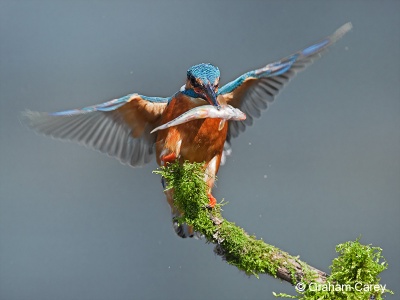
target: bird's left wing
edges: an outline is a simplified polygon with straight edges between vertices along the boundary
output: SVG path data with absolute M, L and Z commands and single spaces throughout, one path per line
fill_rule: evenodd
M 156 135 L 151 135 L 150 131 L 158 126 L 158 122 L 170 98 L 152 97 L 147 97 L 136 94 L 131 94 L 124 97 L 116 99 L 100 104 L 79 109 L 50 113 L 45 113 L 29 111 L 24 111 L 23 116 L 24 120 L 27 125 L 39 133 L 58 139 L 77 142 L 88 147 L 117 158 L 123 163 L 134 167 L 142 165 L 150 161 L 154 150 L 154 146 Z
M 245 112 L 247 116 L 246 120 L 237 122 L 230 122 L 227 137 L 228 144 L 231 138 L 239 135 L 239 133 L 244 131 L 247 125 L 252 125 L 253 119 L 260 117 L 261 111 L 266 109 L 269 104 L 273 102 L 277 94 L 296 73 L 302 70 L 309 65 L 316 59 L 320 57 L 325 50 L 339 39 L 352 28 L 351 23 L 346 23 L 338 29 L 331 35 L 321 40 L 316 43 L 297 52 L 276 62 L 269 64 L 262 68 L 248 72 L 239 77 L 235 80 L 221 87 L 218 93 L 218 99 L 220 103 L 227 103 Z

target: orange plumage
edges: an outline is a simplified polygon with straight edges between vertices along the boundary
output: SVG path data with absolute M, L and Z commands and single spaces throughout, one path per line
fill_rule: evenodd
M 29 126 L 39 132 L 59 139 L 75 141 L 115 157 L 125 164 L 132 166 L 140 166 L 150 161 L 155 149 L 157 162 L 160 166 L 174 160 L 204 163 L 205 180 L 208 186 L 210 206 L 214 205 L 216 201 L 211 192 L 215 177 L 220 165 L 225 145 L 229 145 L 230 140 L 245 130 L 246 126 L 252 125 L 253 119 L 259 117 L 289 80 L 320 56 L 325 50 L 351 29 L 352 25 L 348 22 L 338 29 L 331 35 L 291 55 L 252 71 L 245 73 L 219 89 L 220 73 L 218 68 L 210 64 L 195 65 L 188 70 L 186 83 L 176 94 L 168 98 L 146 96 L 133 94 L 100 104 L 83 108 L 53 113 L 24 112 Z M 243 111 L 248 116 L 246 120 L 235 122 L 223 122 L 219 119 L 210 118 L 193 120 L 186 123 L 164 129 L 152 134 L 152 130 L 178 117 L 191 109 L 208 103 L 219 109 L 221 105 L 230 105 Z M 178 224 L 173 217 L 175 230 L 180 237 L 193 236 L 193 230 L 189 227 Z M 173 204 L 173 190 L 165 191 L 174 218 L 180 214 Z

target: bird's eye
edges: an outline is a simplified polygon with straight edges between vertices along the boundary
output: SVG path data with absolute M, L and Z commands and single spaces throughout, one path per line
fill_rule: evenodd
M 199 85 L 195 78 L 196 77 L 191 76 L 190 81 L 192 86 L 194 87 L 198 87 Z

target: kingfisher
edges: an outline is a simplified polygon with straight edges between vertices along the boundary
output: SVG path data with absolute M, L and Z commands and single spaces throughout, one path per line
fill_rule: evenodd
M 261 68 L 247 72 L 228 83 L 220 87 L 220 70 L 211 63 L 203 63 L 192 66 L 187 70 L 185 83 L 172 97 L 150 97 L 135 93 L 100 104 L 72 110 L 48 113 L 25 111 L 24 115 L 27 125 L 42 134 L 63 140 L 74 141 L 118 159 L 121 163 L 136 167 L 147 164 L 155 155 L 158 165 L 162 166 L 177 160 L 181 163 L 186 161 L 203 163 L 204 176 L 208 189 L 209 207 L 216 205 L 216 200 L 211 193 L 216 175 L 226 156 L 231 153 L 230 142 L 253 123 L 254 119 L 260 117 L 262 112 L 272 103 L 281 90 L 295 75 L 321 56 L 324 51 L 352 28 L 351 23 L 346 23 L 332 34 L 305 48 L 275 62 L 268 64 Z M 214 118 L 197 119 L 151 133 L 156 127 L 169 122 L 194 108 L 205 104 L 214 106 L 218 109 L 223 106 L 229 105 L 244 112 L 248 118 L 242 121 L 229 121 L 221 123 L 222 119 Z M 181 237 L 192 237 L 196 235 L 192 228 L 186 224 L 179 224 L 176 218 L 182 214 L 174 205 L 173 189 L 164 191 L 171 210 L 174 230 Z M 165 189 L 166 183 L 162 180 Z

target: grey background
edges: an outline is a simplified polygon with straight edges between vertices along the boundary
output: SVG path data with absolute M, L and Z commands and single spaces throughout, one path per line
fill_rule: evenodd
M 233 154 L 220 171 L 215 196 L 229 201 L 223 215 L 254 234 L 325 271 L 335 256 L 334 245 L 362 236 L 361 243 L 381 246 L 391 268 L 382 274 L 382 283 L 399 293 L 400 171 L 400 75 L 399 66 L 400 44 L 400 1 L 394 1 L 92 1 L 2 1 L 0 5 L 0 164 L 0 299 L 273 299 L 272 291 L 293 293 L 293 287 L 270 277 L 250 278 L 213 254 L 212 247 L 201 240 L 182 240 L 174 234 L 159 178 L 151 172 L 157 167 L 154 161 L 143 168 L 133 169 L 122 165 L 116 160 L 74 144 L 64 143 L 36 135 L 20 124 L 17 116 L 21 110 L 55 111 L 96 104 L 133 92 L 151 96 L 169 96 L 179 89 L 190 66 L 202 62 L 212 62 L 220 67 L 223 84 L 248 71 L 285 56 L 329 34 L 347 21 L 351 21 L 355 27 L 320 60 L 293 80 L 263 117 L 233 142 Z

